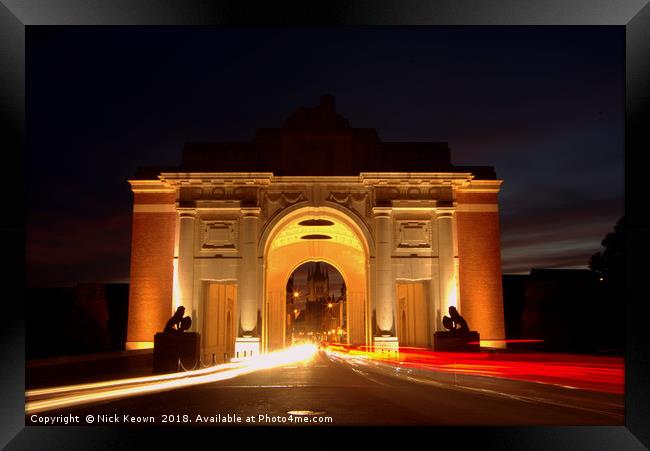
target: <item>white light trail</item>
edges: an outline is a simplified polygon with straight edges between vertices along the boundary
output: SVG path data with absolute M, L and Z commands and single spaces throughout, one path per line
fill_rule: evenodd
M 226 364 L 199 370 L 156 376 L 108 381 L 102 382 L 26 391 L 26 414 L 37 413 L 59 408 L 68 407 L 95 402 L 153 393 L 202 384 L 220 381 L 261 370 L 310 360 L 317 351 L 316 346 L 307 344 L 292 347 L 284 350 L 261 355 L 233 364 Z M 28 400 L 36 397 L 44 397 L 44 399 Z
M 115 386 L 122 386 L 130 384 L 138 384 L 184 378 L 197 375 L 214 373 L 228 369 L 233 369 L 241 366 L 241 364 L 227 363 L 196 370 L 158 375 L 124 379 L 120 379 L 91 383 L 30 390 L 26 391 L 26 398 L 33 398 L 48 395 L 102 388 L 107 388 Z

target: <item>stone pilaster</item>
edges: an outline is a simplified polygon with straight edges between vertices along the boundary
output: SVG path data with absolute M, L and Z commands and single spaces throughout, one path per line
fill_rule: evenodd
M 440 302 L 441 317 L 448 314 L 448 310 L 449 306 L 461 307 L 458 304 L 454 251 L 453 211 L 438 211 L 436 216 L 437 220 L 438 240 L 438 246 Z
M 180 232 L 178 262 L 178 271 L 179 293 L 180 300 L 179 305 L 185 307 L 185 314 L 193 317 L 194 307 L 194 261 L 196 218 L 196 211 L 192 209 L 179 209 L 180 222 L 179 222 Z M 196 318 L 191 318 L 194 320 L 193 329 L 196 330 Z
M 376 241 L 376 281 L 377 286 L 375 304 L 376 319 L 379 336 L 392 336 L 394 325 L 395 293 L 391 262 L 392 244 L 392 208 L 376 207 L 372 209 L 375 219 Z
M 257 310 L 258 305 L 257 296 L 257 233 L 260 208 L 242 208 L 242 215 L 240 223 L 240 250 L 241 260 L 239 281 L 238 304 L 240 308 L 239 314 L 241 333 L 244 336 L 251 336 L 256 332 L 257 326 Z
M 259 335 L 257 320 L 258 303 L 257 294 L 258 281 L 257 274 L 257 234 L 260 208 L 241 208 L 242 216 L 240 222 L 240 247 L 241 263 L 239 269 L 238 300 L 239 316 L 239 333 L 235 343 L 235 354 L 238 359 L 257 356 L 260 352 L 260 337 L 253 334 Z

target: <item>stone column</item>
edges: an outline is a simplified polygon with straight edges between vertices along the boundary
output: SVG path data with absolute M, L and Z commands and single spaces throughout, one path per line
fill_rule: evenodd
M 378 334 L 374 341 L 375 346 L 380 348 L 397 349 L 397 339 L 393 334 L 394 324 L 395 294 L 391 260 L 392 246 L 392 208 L 376 207 L 372 209 L 375 217 L 376 243 L 376 290 L 375 309 Z
M 439 277 L 440 297 L 440 318 L 449 314 L 448 311 L 449 306 L 457 306 L 457 295 L 455 271 L 453 221 L 453 212 L 449 211 L 438 211 L 437 216 L 438 242 Z
M 259 354 L 260 339 L 252 334 L 259 333 L 257 319 L 258 304 L 257 297 L 257 233 L 260 208 L 242 208 L 242 217 L 240 221 L 240 249 L 241 261 L 238 282 L 238 298 L 240 330 L 240 335 L 237 339 L 236 346 L 236 355 L 240 358 Z
M 180 305 L 185 307 L 185 315 L 192 317 L 193 322 L 192 329 L 196 331 L 197 321 L 193 313 L 194 266 L 195 232 L 196 210 L 190 209 L 179 209 L 180 221 L 178 265 L 178 273 Z

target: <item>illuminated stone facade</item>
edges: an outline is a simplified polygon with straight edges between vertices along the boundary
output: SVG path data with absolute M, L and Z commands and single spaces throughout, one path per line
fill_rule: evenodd
M 501 184 L 490 167 L 462 167 L 451 165 L 447 143 L 382 143 L 373 129 L 354 129 L 334 110 L 333 98 L 325 96 L 317 108 L 301 108 L 278 129 L 261 129 L 251 143 L 194 143 L 185 145 L 182 164 L 172 168 L 142 168 L 131 183 L 134 196 L 132 254 L 128 334 L 129 348 L 149 346 L 176 306 L 183 305 L 193 318 L 192 330 L 227 341 L 210 344 L 227 358 L 246 348 L 248 353 L 274 350 L 286 346 L 286 286 L 292 271 L 307 261 L 324 261 L 334 266 L 344 277 L 347 291 L 347 337 L 351 344 L 395 345 L 398 340 L 431 347 L 433 332 L 442 329 L 441 318 L 453 304 L 484 339 L 504 339 L 499 233 L 498 194 Z M 223 321 L 205 317 L 206 311 L 227 311 Z M 237 289 L 217 289 L 213 286 L 234 285 Z M 403 288 L 410 284 L 418 284 L 418 289 Z

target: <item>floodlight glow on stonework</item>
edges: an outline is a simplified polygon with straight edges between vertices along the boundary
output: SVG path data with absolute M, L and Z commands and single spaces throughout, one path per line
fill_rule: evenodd
M 447 294 L 447 306 L 449 307 L 451 306 L 458 307 L 457 284 L 457 278 L 454 274 L 453 280 L 449 287 L 449 290 Z
M 305 239 L 317 239 L 304 237 L 314 237 L 325 236 L 328 241 L 344 245 L 358 250 L 363 251 L 362 245 L 355 233 L 346 226 L 340 223 L 318 218 L 311 218 L 307 220 L 302 218 L 287 225 L 277 234 L 270 246 L 270 250 L 274 250 L 278 248 L 299 242 Z
M 335 267 L 345 281 L 346 341 L 353 345 L 369 345 L 375 342 L 394 349 L 400 339 L 407 345 L 432 346 L 433 332 L 441 331 L 440 317 L 454 304 L 483 338 L 504 339 L 504 324 L 500 262 L 498 198 L 501 182 L 491 166 L 453 166 L 446 143 L 383 142 L 368 129 L 354 129 L 328 106 L 312 117 L 302 109 L 283 126 L 276 129 L 261 129 L 254 143 L 188 143 L 183 149 L 183 164 L 165 169 L 151 167 L 141 173 L 155 175 L 157 179 L 130 180 L 134 196 L 127 348 L 150 341 L 180 304 L 192 315 L 192 330 L 203 338 L 229 335 L 216 355 L 235 355 L 239 351 L 263 353 L 289 346 L 286 334 L 288 281 L 293 271 L 306 262 L 325 262 Z M 204 305 L 207 293 L 233 283 L 237 292 L 222 298 L 234 300 L 232 321 L 210 320 Z M 396 320 L 400 304 L 405 317 L 423 319 L 417 322 Z M 313 148 L 328 147 L 323 162 Z M 210 356 L 214 352 L 202 346 L 203 355 Z M 256 157 L 244 164 L 246 152 Z M 396 297 L 403 284 L 403 297 Z
M 179 280 L 178 267 L 178 260 L 176 257 L 173 261 L 173 311 L 175 311 L 181 304 L 180 284 Z

